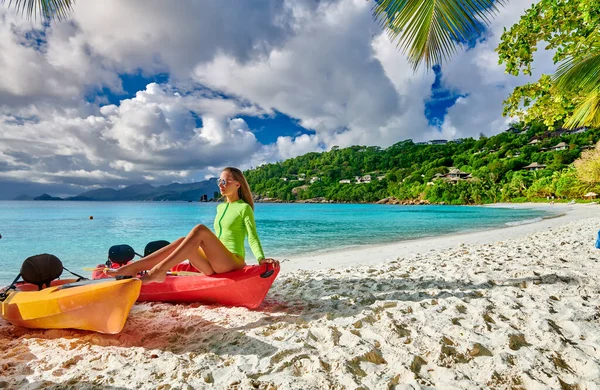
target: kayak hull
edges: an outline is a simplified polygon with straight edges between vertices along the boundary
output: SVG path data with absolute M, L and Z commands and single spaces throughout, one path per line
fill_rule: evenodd
M 193 267 L 183 264 L 184 267 L 177 266 L 172 269 L 173 275 L 168 274 L 164 282 L 160 283 L 152 283 L 143 285 L 137 302 L 159 302 L 188 303 L 195 302 L 205 304 L 216 304 L 226 306 L 237 306 L 253 309 L 258 307 L 263 301 L 279 272 L 280 267 L 261 265 L 247 266 L 240 270 L 231 272 L 207 276 L 194 270 Z M 106 276 L 100 272 L 95 272 L 91 278 L 102 278 Z
M 94 331 L 102 333 L 113 334 L 119 333 L 123 328 L 131 308 L 139 295 L 141 284 L 139 279 L 88 281 L 53 286 L 39 291 L 11 291 L 5 301 L 1 303 L 1 316 L 11 324 L 28 328 L 45 329 L 63 329 L 67 328 Z

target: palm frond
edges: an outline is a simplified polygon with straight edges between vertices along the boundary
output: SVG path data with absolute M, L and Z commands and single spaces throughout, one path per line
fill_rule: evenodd
M 564 125 L 565 128 L 572 129 L 585 126 L 592 127 L 600 127 L 600 89 L 596 89 L 588 93 L 584 101 L 578 106 L 576 108 L 574 112 Z
M 595 32 L 586 39 L 579 54 L 568 57 L 560 64 L 553 78 L 555 88 L 559 91 L 572 91 L 585 96 L 585 100 L 576 107 L 574 112 L 565 124 L 565 128 L 575 128 L 583 126 L 590 126 L 595 127 L 600 126 L 600 33 Z
M 428 69 L 449 59 L 456 51 L 457 46 L 476 36 L 484 30 L 485 24 L 489 24 L 490 18 L 498 11 L 497 4 L 503 4 L 508 0 L 376 0 L 377 4 L 374 8 L 373 13 L 376 20 L 387 30 L 391 40 L 396 42 L 403 52 L 407 53 L 414 70 L 424 61 Z
M 600 87 L 600 41 L 590 45 L 584 54 L 577 56 L 570 56 L 561 63 L 553 77 L 555 85 L 559 90 L 569 90 L 584 93 L 588 93 L 597 89 Z
M 76 0 L 0 0 L 0 4 L 7 4 L 9 8 L 14 8 L 20 13 L 26 15 L 28 19 L 37 19 L 39 17 L 43 19 L 53 19 L 62 20 L 67 18 Z

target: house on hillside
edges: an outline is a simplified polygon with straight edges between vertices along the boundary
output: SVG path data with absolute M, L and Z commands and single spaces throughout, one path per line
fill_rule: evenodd
M 357 183 L 370 183 L 372 179 L 371 175 L 365 175 L 363 176 L 356 176 L 355 179 Z
M 560 142 L 560 143 L 556 145 L 549 148 L 550 151 L 557 151 L 564 150 L 568 149 L 568 145 L 564 142 Z
M 380 181 L 384 179 L 385 179 L 385 175 L 379 175 L 381 176 L 377 176 L 377 180 Z
M 581 146 L 581 150 L 583 150 L 581 151 L 586 150 L 592 149 L 596 146 L 594 145 L 583 145 L 585 146 Z
M 470 174 L 459 170 L 459 169 L 452 167 L 451 167 L 448 173 L 444 176 L 446 179 L 453 180 L 457 180 L 466 179 Z
M 527 144 L 529 145 L 535 145 L 539 143 L 540 141 L 538 139 L 534 139 Z
M 317 181 L 318 181 L 322 180 L 318 177 L 313 177 L 310 179 L 310 183 L 312 184 Z
M 432 183 L 437 180 L 444 180 L 450 182 L 455 183 L 462 180 L 466 180 L 472 178 L 471 174 L 460 170 L 454 167 L 451 167 L 448 173 L 444 174 L 438 173 L 434 174 L 431 184 Z
M 539 170 L 547 168 L 545 167 L 547 166 L 543 164 L 539 164 L 536 162 L 534 162 L 520 169 L 522 170 L 535 171 Z
M 351 182 L 351 180 L 347 179 L 346 179 L 339 180 L 339 183 L 342 184 L 350 184 Z

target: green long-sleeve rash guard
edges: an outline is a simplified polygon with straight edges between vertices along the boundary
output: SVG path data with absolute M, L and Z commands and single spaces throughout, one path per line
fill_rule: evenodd
M 240 199 L 230 203 L 226 202 L 218 205 L 214 225 L 215 232 L 220 240 L 230 252 L 240 256 L 245 259 L 245 250 L 244 243 L 247 235 L 251 250 L 258 261 L 265 258 L 261 244 L 257 233 L 253 210 L 251 206 Z

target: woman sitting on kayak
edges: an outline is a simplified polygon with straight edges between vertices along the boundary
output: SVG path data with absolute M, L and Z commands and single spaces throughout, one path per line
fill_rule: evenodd
M 182 237 L 161 249 L 135 262 L 114 270 L 106 270 L 107 274 L 113 276 L 135 275 L 145 270 L 149 270 L 142 279 L 143 283 L 161 282 L 165 280 L 167 272 L 176 265 L 187 259 L 193 267 L 206 275 L 211 275 L 215 273 L 224 273 L 241 269 L 245 266 L 245 252 L 244 243 L 246 235 L 252 251 L 260 264 L 270 263 L 277 265 L 278 261 L 265 257 L 256 230 L 254 215 L 254 204 L 248 183 L 242 172 L 238 168 L 226 167 L 221 174 L 218 183 L 221 194 L 226 198 L 225 202 L 217 206 L 217 214 L 214 222 L 215 234 L 207 227 L 201 224 L 194 227 L 186 237 Z

